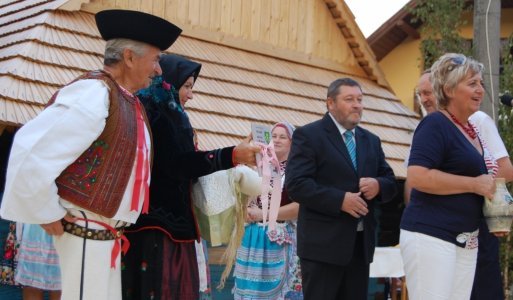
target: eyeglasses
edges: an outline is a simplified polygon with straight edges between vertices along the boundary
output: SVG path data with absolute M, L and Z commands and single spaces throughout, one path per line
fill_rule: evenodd
M 450 72 L 452 71 L 459 66 L 464 65 L 466 61 L 467 58 L 465 56 L 461 55 L 459 56 L 458 56 L 451 58 L 451 62 L 454 63 L 448 67 L 448 71 Z

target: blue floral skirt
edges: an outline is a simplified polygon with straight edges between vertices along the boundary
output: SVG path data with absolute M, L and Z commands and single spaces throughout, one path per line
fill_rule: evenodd
M 300 276 L 299 261 L 296 254 L 295 240 L 296 236 L 294 223 L 279 223 L 277 227 L 278 233 L 271 235 L 273 241 L 269 238 L 268 231 L 268 227 L 258 223 L 246 224 L 245 233 L 241 245 L 238 249 L 234 274 L 235 280 L 234 295 L 234 299 L 302 299 L 302 293 Z

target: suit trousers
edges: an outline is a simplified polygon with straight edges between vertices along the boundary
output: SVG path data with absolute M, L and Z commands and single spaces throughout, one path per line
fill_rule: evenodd
M 363 251 L 363 232 L 358 232 L 356 240 L 352 259 L 347 265 L 343 266 L 322 262 L 305 259 L 301 259 L 301 265 L 304 300 L 316 300 L 320 299 L 327 300 L 367 300 L 369 271 L 369 264 L 364 260 Z

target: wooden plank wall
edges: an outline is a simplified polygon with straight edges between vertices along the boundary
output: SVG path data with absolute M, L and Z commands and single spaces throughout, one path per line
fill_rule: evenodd
M 254 42 L 266 44 L 266 50 L 270 46 L 275 48 L 289 50 L 338 63 L 350 68 L 359 68 L 358 64 L 351 51 L 348 44 L 335 23 L 331 14 L 324 1 L 320 0 L 151 0 L 92 0 L 81 8 L 85 10 L 94 12 L 107 8 L 122 8 L 143 11 L 154 14 L 181 25 L 185 25 L 189 28 L 235 37 Z M 253 50 L 260 52 L 258 48 Z M 342 16 L 349 18 L 353 16 Z

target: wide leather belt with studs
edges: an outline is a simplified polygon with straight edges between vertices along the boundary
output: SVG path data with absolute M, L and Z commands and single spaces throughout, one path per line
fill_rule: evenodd
M 61 219 L 64 229 L 64 231 L 76 236 L 88 239 L 97 240 L 113 240 L 119 238 L 123 235 L 124 227 L 116 228 L 115 232 L 108 230 L 92 229 L 80 226 L 74 223 L 71 223 L 63 219 Z

